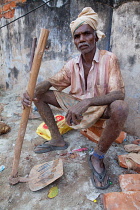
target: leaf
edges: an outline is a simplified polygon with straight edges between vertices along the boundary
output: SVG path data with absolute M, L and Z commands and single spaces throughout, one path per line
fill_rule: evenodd
M 57 196 L 58 194 L 58 187 L 57 186 L 55 187 L 50 188 L 48 195 L 48 198 L 53 198 Z

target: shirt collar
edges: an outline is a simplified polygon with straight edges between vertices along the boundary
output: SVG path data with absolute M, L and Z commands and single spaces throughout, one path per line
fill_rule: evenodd
M 99 49 L 97 47 L 95 53 L 93 60 L 94 61 L 98 63 L 99 61 Z M 76 63 L 78 63 L 79 65 L 81 58 L 81 54 L 74 59 L 76 59 Z

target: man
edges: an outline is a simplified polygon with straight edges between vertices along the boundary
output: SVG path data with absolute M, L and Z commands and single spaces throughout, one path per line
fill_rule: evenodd
M 107 176 L 105 167 L 103 162 L 104 156 L 108 149 L 118 136 L 122 129 L 128 113 L 128 108 L 124 101 L 124 87 L 117 59 L 113 53 L 103 50 L 98 50 L 96 47 L 97 40 L 105 36 L 102 32 L 97 30 L 98 20 L 98 15 L 89 7 L 87 7 L 82 10 L 77 19 L 70 24 L 71 31 L 74 39 L 74 43 L 81 54 L 80 56 L 70 60 L 62 69 L 61 71 L 47 81 L 40 83 L 36 88 L 34 102 L 43 120 L 47 124 L 52 136 L 52 140 L 36 147 L 35 150 L 36 153 L 41 153 L 59 149 L 66 149 L 68 145 L 60 134 L 56 124 L 51 110 L 48 104 L 60 107 L 66 112 L 66 123 L 76 129 L 87 128 L 93 125 L 99 118 L 108 119 L 104 130 L 100 138 L 100 140 L 92 155 L 90 155 L 89 161 L 92 171 L 92 180 L 96 188 L 101 189 L 106 189 L 109 185 L 109 177 Z M 27 93 L 25 93 L 22 104 L 25 106 L 30 106 L 31 102 Z M 60 91 L 69 86 L 71 86 L 71 90 L 69 94 Z M 50 90 L 51 86 L 55 87 L 57 91 Z

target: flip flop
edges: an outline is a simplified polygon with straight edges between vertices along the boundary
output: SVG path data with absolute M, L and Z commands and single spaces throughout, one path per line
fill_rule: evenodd
M 34 152 L 40 154 L 40 153 L 44 153 L 57 150 L 64 150 L 68 148 L 69 144 L 66 142 L 64 146 L 55 146 L 48 144 L 42 143 L 44 144 L 39 145 L 34 148 Z M 39 150 L 36 150 L 37 149 Z
M 99 187 L 99 186 L 96 185 L 94 177 L 98 178 L 97 179 L 100 183 L 104 181 L 105 178 L 107 173 L 105 167 L 102 173 L 98 173 L 95 169 L 92 164 L 91 157 L 93 155 L 90 155 L 89 159 L 88 163 L 89 161 L 89 165 L 92 171 L 92 175 L 91 179 L 93 184 L 97 189 L 101 189 L 102 190 L 107 189 L 110 185 L 110 180 L 108 176 L 107 184 L 104 186 Z

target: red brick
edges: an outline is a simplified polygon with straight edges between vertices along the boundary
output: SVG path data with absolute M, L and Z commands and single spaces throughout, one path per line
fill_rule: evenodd
M 3 10 L 2 8 L 3 12 L 4 12 L 9 10 L 10 8 L 10 3 L 6 3 L 8 4 L 3 5 Z
M 105 126 L 106 120 L 98 120 L 94 125 L 93 127 L 97 127 L 104 128 Z
M 4 3 L 15 1 L 16 0 L 3 0 Z
M 28 0 L 15 0 L 15 1 L 17 4 L 20 3 L 24 3 Z
M 99 137 L 101 136 L 103 129 L 104 128 L 96 127 L 92 126 L 92 127 L 88 129 L 88 130 L 92 132 Z
M 14 16 L 15 10 L 14 10 L 19 3 L 22 4 L 26 2 L 28 0 L 3 0 L 3 2 L 0 8 L 0 18 L 5 17 L 3 18 L 9 19 L 7 18 L 12 18 Z
M 80 133 L 82 134 L 90 140 L 96 143 L 98 143 L 100 137 L 103 130 L 103 128 L 96 127 L 92 126 L 91 128 L 81 130 Z M 126 133 L 122 131 L 119 136 L 115 141 L 117 143 L 122 143 L 123 141 L 126 137 Z
M 4 12 L 3 11 L 3 7 L 0 7 L 0 13 Z
M 140 191 L 140 174 L 123 174 L 125 175 L 120 175 L 119 178 L 120 188 L 121 186 L 122 191 Z
M 118 157 L 119 165 L 124 168 L 128 168 L 128 167 L 125 160 L 126 155 L 119 155 Z M 138 173 L 140 173 L 140 164 L 135 163 L 132 161 L 131 161 L 133 165 L 133 170 L 137 172 Z
M 4 3 L 11 2 L 19 3 L 23 3 L 27 1 L 28 0 L 5 0 Z
M 12 10 L 7 12 L 3 14 L 3 17 L 7 19 L 11 19 L 10 18 L 14 17 L 15 9 Z
M 88 129 L 83 129 L 85 130 L 81 130 L 80 133 L 86 137 L 93 142 L 98 143 L 99 139 L 100 138 L 93 133 L 93 132 Z
M 15 3 L 15 0 L 6 0 L 4 1 L 5 3 L 14 1 Z
M 128 191 L 130 192 L 114 192 L 108 193 L 103 195 L 103 201 L 104 209 L 107 210 L 139 210 L 140 208 L 140 191 L 134 191 L 136 192 L 132 191 L 134 192 Z
M 119 136 L 115 141 L 117 143 L 122 143 L 123 141 L 126 137 L 126 133 L 122 131 Z
M 10 9 L 12 9 L 16 7 L 16 3 L 14 1 L 10 3 Z
M 2 8 L 3 12 L 5 12 L 11 10 L 12 10 L 16 7 L 16 3 L 14 2 L 15 1 L 8 3 L 4 5 L 3 6 L 3 10 Z

